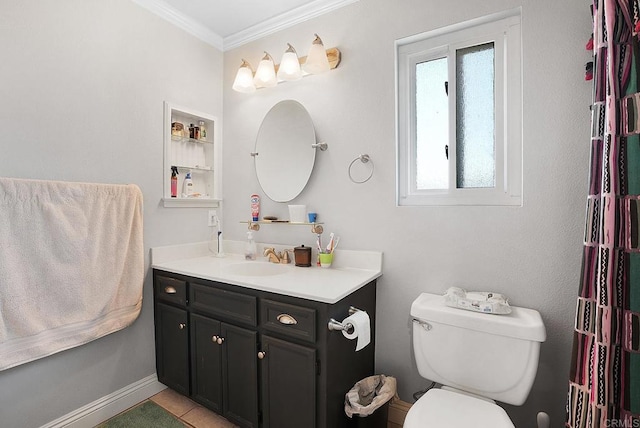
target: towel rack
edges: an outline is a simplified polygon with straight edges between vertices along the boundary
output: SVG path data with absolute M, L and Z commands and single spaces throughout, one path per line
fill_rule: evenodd
M 364 183 L 370 180 L 373 175 L 374 171 L 374 166 L 373 162 L 368 154 L 361 154 L 361 155 L 352 160 L 352 161 L 349 165 L 348 170 L 348 174 L 350 179 L 353 183 L 360 184 Z M 363 165 L 369 163 L 371 166 L 371 170 L 368 176 L 362 180 L 355 180 L 352 173 L 352 169 L 354 165 L 359 159 Z
M 331 331 L 341 331 L 345 330 L 348 331 L 353 330 L 353 325 L 349 323 L 344 324 L 338 321 L 333 318 L 331 318 L 328 323 L 328 329 Z M 361 311 L 360 309 L 350 306 L 348 311 L 349 315 L 353 315 L 356 312 Z

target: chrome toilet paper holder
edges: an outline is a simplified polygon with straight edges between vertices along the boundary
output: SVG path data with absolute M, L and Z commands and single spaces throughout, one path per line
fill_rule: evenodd
M 331 318 L 328 323 L 328 329 L 331 331 L 348 331 L 348 332 L 353 330 L 353 325 L 350 323 L 343 324 L 342 322 L 338 321 L 333 318 Z M 348 312 L 350 316 L 357 312 L 361 311 L 360 309 L 353 307 L 355 306 L 350 306 Z

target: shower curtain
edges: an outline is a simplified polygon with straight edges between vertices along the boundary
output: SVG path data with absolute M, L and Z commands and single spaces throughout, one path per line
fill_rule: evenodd
M 593 78 L 594 86 L 591 125 L 591 157 L 582 268 L 577 303 L 571 371 L 568 391 L 566 427 L 640 427 L 640 137 L 640 94 L 638 72 L 640 64 L 639 43 L 639 0 L 594 0 L 592 5 L 593 23 L 593 40 L 587 46 L 593 45 Z

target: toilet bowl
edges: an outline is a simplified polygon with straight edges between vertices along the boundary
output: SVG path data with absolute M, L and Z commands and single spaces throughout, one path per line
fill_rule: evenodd
M 404 422 L 404 428 L 425 427 L 472 428 L 515 428 L 506 412 L 494 402 L 474 397 L 461 393 L 439 388 L 435 388 L 426 392 L 411 408 Z
M 498 315 L 473 312 L 447 306 L 443 296 L 423 293 L 412 303 L 411 314 L 413 321 L 413 344 L 417 367 L 421 376 L 444 386 L 428 390 L 410 409 L 405 420 L 404 428 L 446 427 L 451 428 L 515 428 L 506 411 L 493 400 L 516 405 L 523 404 L 530 392 L 537 370 L 540 344 L 546 339 L 546 332 L 539 313 L 532 309 L 513 307 L 510 314 Z

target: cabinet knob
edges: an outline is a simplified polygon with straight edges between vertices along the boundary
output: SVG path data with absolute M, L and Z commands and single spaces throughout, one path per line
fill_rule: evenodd
M 212 342 L 217 343 L 219 345 L 221 345 L 224 341 L 225 340 L 224 338 L 220 336 L 215 335 L 213 336 L 212 337 Z
M 166 286 L 164 289 L 165 293 L 168 294 L 176 294 L 177 292 L 177 291 L 174 287 L 170 286 Z
M 264 359 L 266 356 L 266 352 L 262 351 L 259 351 L 257 355 L 260 360 Z
M 180 323 L 179 325 L 179 329 L 182 330 L 186 327 L 186 324 L 184 323 Z
M 293 325 L 297 324 L 297 320 L 292 316 L 288 314 L 282 313 L 284 314 L 280 314 L 277 316 L 277 320 L 282 324 L 289 325 Z

